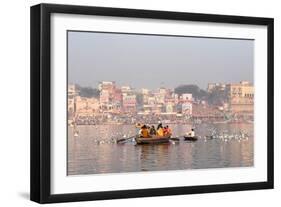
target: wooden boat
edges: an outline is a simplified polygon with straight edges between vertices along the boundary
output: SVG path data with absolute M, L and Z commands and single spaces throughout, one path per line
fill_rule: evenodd
M 184 136 L 184 139 L 187 141 L 197 141 L 198 139 L 198 137 L 196 136 L 193 137 L 189 136 Z
M 171 135 L 167 135 L 162 137 L 157 136 L 153 136 L 148 138 L 136 137 L 135 139 L 137 144 L 154 144 L 169 143 L 169 141 L 171 137 Z

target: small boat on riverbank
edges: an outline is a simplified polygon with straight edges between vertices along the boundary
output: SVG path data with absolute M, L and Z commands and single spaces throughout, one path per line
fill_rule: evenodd
M 170 139 L 171 139 L 171 135 L 167 135 L 162 137 L 156 136 L 155 136 L 148 138 L 136 137 L 135 140 L 137 144 L 154 144 L 169 143 Z
M 185 141 L 197 141 L 198 139 L 198 137 L 196 136 L 193 137 L 189 136 L 184 136 Z

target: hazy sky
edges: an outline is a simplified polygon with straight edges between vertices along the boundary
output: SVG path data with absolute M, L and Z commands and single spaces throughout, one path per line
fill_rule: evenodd
M 238 82 L 242 80 L 248 80 L 253 82 L 253 54 L 254 40 L 248 40 L 224 39 L 209 38 L 181 37 L 141 35 L 86 32 L 68 32 L 68 69 L 69 83 L 75 83 L 85 86 L 97 87 L 98 82 L 103 80 L 108 81 L 116 81 L 117 85 L 129 85 L 136 88 L 148 88 L 153 89 L 163 86 L 173 88 L 181 84 L 196 84 L 205 90 L 209 82 Z

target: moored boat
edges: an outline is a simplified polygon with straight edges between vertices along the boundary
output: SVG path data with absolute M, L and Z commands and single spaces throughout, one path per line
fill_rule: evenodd
M 137 144 L 156 144 L 165 143 L 169 143 L 171 136 L 172 135 L 167 135 L 162 137 L 158 136 L 153 136 L 148 138 L 138 137 L 135 138 Z
M 184 139 L 187 141 L 197 141 L 198 139 L 198 137 L 197 136 L 191 137 L 193 136 L 184 136 Z

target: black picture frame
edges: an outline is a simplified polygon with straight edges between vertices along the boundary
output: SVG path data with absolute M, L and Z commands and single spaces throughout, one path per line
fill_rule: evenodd
M 263 189 L 272 189 L 274 186 L 274 148 L 273 144 L 274 128 L 274 61 L 273 57 L 274 47 L 274 20 L 270 18 L 250 17 L 207 14 L 201 14 L 164 11 L 143 10 L 81 6 L 48 4 L 40 4 L 31 7 L 31 34 L 30 38 L 31 46 L 31 55 L 30 59 L 31 65 L 31 148 L 30 156 L 31 158 L 30 191 L 30 200 L 40 203 L 47 203 L 62 202 L 95 200 L 158 196 L 217 192 L 250 190 Z M 267 26 L 267 40 L 268 44 L 267 51 L 267 72 L 268 78 L 267 83 L 267 102 L 268 106 L 267 111 L 268 115 L 267 120 L 267 182 L 255 182 L 232 184 L 206 185 L 198 186 L 174 187 L 146 189 L 80 193 L 68 194 L 51 194 L 51 172 L 51 161 L 50 157 L 51 145 L 50 137 L 51 123 L 51 100 L 52 96 L 51 92 L 50 47 L 50 34 L 51 30 L 50 15 L 53 13 L 59 13 L 124 17 L 188 21 L 201 22 L 211 22 L 256 25 L 262 25 Z

